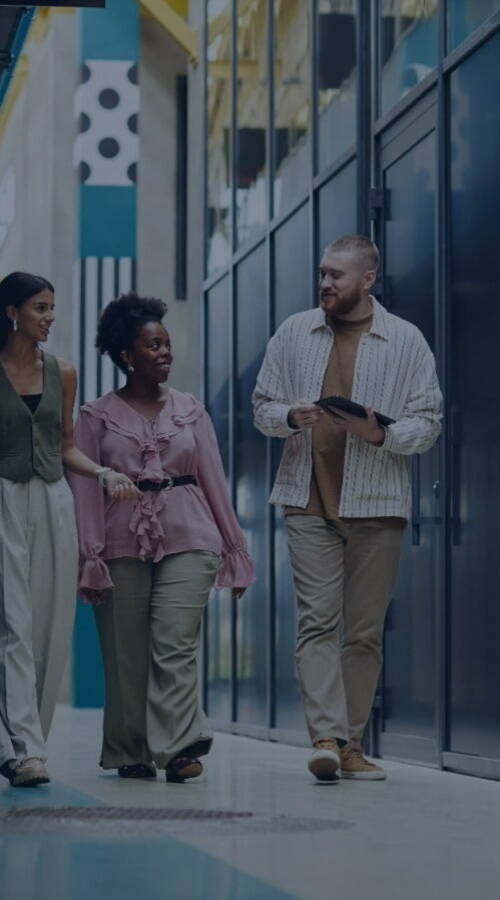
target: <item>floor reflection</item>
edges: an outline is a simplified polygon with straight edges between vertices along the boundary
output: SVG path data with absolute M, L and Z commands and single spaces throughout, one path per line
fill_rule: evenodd
M 152 840 L 138 835 L 137 839 L 117 840 L 106 838 L 92 840 L 55 834 L 41 836 L 16 834 L 0 836 L 0 896 L 5 900 L 37 900 L 128 900 L 217 900 L 285 900 L 290 896 L 193 848 L 171 838 Z

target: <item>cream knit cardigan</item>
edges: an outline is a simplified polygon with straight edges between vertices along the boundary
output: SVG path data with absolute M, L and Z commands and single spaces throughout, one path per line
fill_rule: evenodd
M 395 424 L 388 427 L 383 445 L 377 447 L 349 433 L 347 437 L 339 514 L 343 517 L 411 516 L 410 456 L 430 450 L 440 434 L 442 399 L 435 368 L 434 358 L 421 332 L 412 324 L 388 312 L 372 297 L 374 315 L 371 330 L 361 336 L 355 366 L 351 399 L 396 419 Z M 320 307 L 291 316 L 286 319 L 269 342 L 252 397 L 255 426 L 266 436 L 285 438 L 283 454 L 270 499 L 270 503 L 305 507 L 308 503 L 312 468 L 311 429 L 293 430 L 287 424 L 288 413 L 292 406 L 311 403 L 320 398 L 325 371 L 335 336 L 326 322 L 324 311 Z

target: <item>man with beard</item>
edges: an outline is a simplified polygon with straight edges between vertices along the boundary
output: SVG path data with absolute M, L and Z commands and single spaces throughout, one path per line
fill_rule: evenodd
M 269 342 L 253 396 L 256 428 L 268 436 L 287 439 L 270 501 L 283 507 L 298 607 L 297 665 L 307 724 L 313 746 L 308 768 L 319 781 L 337 781 L 339 777 L 382 781 L 385 771 L 362 754 L 363 733 L 370 714 L 382 660 L 383 626 L 397 572 L 402 538 L 410 512 L 411 492 L 408 462 L 411 455 L 429 450 L 439 436 L 442 400 L 432 353 L 417 327 L 387 312 L 370 293 L 380 261 L 376 244 L 362 235 L 341 237 L 325 249 L 320 266 L 320 307 L 290 316 Z M 316 400 L 337 394 L 363 405 L 367 417 L 359 417 L 334 406 L 329 412 L 314 404 Z M 373 409 L 395 421 L 382 427 Z

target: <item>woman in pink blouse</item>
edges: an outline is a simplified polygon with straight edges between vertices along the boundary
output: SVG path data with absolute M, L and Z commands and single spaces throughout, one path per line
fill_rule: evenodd
M 127 374 L 126 386 L 82 407 L 75 429 L 76 444 L 98 464 L 125 472 L 143 492 L 139 500 L 116 503 L 79 476 L 70 476 L 76 504 L 80 549 L 80 592 L 94 607 L 104 664 L 106 689 L 101 767 L 116 768 L 122 777 L 155 777 L 157 766 L 165 769 L 168 782 L 199 776 L 203 769 L 198 757 L 209 752 L 213 737 L 200 707 L 197 668 L 201 620 L 211 587 L 233 587 L 233 596 L 239 597 L 255 578 L 243 536 L 230 503 L 214 430 L 208 414 L 194 396 L 166 387 L 172 361 L 170 338 L 161 322 L 167 307 L 160 301 L 129 294 L 109 303 L 100 320 L 96 346 Z

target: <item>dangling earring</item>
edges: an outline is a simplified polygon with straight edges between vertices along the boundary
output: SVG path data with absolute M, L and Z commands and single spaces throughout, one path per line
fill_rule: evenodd
M 131 374 L 134 373 L 135 370 L 133 366 L 129 364 L 127 367 L 127 372 Z
M 18 323 L 17 319 L 14 319 L 13 322 L 13 331 L 16 332 L 17 332 L 18 328 Z

